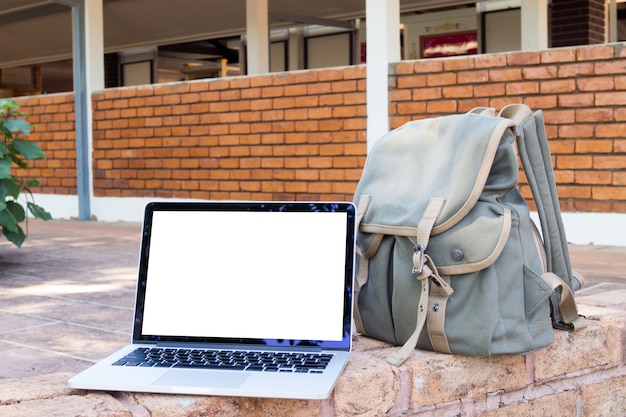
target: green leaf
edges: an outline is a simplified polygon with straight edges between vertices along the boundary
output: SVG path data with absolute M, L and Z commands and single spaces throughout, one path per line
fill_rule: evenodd
M 9 179 L 13 178 L 10 172 L 10 171 L 12 167 L 12 159 L 7 155 L 0 159 L 0 178 L 5 179 Z
M 25 211 L 21 204 L 18 203 L 14 201 L 7 201 L 6 204 L 6 209 L 8 210 L 18 223 L 24 221 L 26 217 L 25 215 Z
M 2 233 L 7 239 L 18 247 L 21 247 L 26 237 L 21 227 L 17 226 L 17 230 L 16 231 L 12 231 L 8 230 L 3 227 L 2 228 Z
M 19 132 L 25 135 L 29 135 L 30 131 L 30 123 L 23 119 L 17 118 L 11 118 L 3 121 L 3 127 L 6 131 L 13 132 Z
M 5 236 L 7 231 L 17 233 L 19 228 L 17 224 L 16 220 L 8 210 L 8 208 L 0 212 L 0 225 L 3 229 L 3 234 L 4 232 Z
M 45 155 L 37 143 L 19 138 L 15 138 L 12 142 L 11 146 L 15 149 L 15 151 L 22 155 L 27 159 L 44 159 Z
M 0 109 L 4 110 L 9 109 L 15 109 L 19 108 L 19 107 L 18 103 L 14 100 L 1 100 L 0 103 Z
M 27 206 L 32 215 L 36 218 L 38 218 L 47 221 L 52 219 L 52 217 L 50 213 L 40 206 L 36 204 L 31 202 L 27 202 Z
M 27 187 L 33 187 L 40 186 L 40 182 L 36 179 L 29 179 L 27 182 Z
M 15 153 L 10 155 L 12 160 L 15 165 L 20 168 L 25 169 L 29 166 L 28 165 L 26 161 L 21 159 L 17 153 Z
M 20 187 L 18 183 L 13 179 L 0 179 L 0 198 L 5 199 L 8 197 L 12 197 L 13 199 L 17 199 L 19 195 L 20 191 Z

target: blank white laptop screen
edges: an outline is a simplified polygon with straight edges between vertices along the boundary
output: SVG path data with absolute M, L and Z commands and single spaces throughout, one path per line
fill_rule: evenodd
M 347 221 L 347 213 L 236 211 L 154 211 L 152 223 L 141 335 L 212 338 L 341 341 L 345 330 L 343 324 Z

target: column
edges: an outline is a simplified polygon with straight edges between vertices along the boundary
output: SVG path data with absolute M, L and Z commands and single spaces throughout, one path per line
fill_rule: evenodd
M 389 63 L 400 61 L 400 29 L 399 0 L 366 0 L 366 38 L 367 68 L 366 72 L 367 144 L 368 152 L 378 138 L 389 132 L 389 88 L 388 84 L 389 68 Z
M 547 49 L 549 47 L 548 42 L 548 0 L 521 0 L 521 49 L 524 51 L 531 51 Z
M 80 220 L 91 220 L 91 205 L 93 194 L 92 182 L 93 178 L 92 155 L 92 104 L 91 95 L 93 91 L 104 89 L 104 58 L 103 35 L 103 0 L 57 0 L 57 2 L 72 7 L 74 80 L 77 173 L 77 188 Z
M 246 20 L 247 32 L 246 36 L 247 42 L 247 74 L 250 75 L 269 73 L 269 28 L 268 5 L 268 0 L 246 0 Z

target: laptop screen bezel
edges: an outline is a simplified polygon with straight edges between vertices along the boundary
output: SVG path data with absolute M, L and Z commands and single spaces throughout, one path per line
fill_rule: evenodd
M 208 201 L 206 202 L 153 202 L 146 205 L 143 223 L 138 272 L 138 279 L 133 330 L 133 343 L 169 345 L 218 346 L 252 346 L 266 348 L 281 348 L 292 349 L 313 347 L 323 349 L 344 350 L 349 351 L 351 347 L 351 325 L 355 254 L 355 239 L 356 207 L 350 202 L 274 202 Z M 149 250 L 154 213 L 160 211 L 231 211 L 286 212 L 338 212 L 346 214 L 346 234 L 343 309 L 343 328 L 341 340 L 295 340 L 271 339 L 195 337 L 143 334 L 143 315 L 148 273 Z

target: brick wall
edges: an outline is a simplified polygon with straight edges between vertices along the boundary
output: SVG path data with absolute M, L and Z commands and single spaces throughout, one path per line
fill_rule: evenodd
M 352 68 L 204 81 L 109 90 L 94 96 L 94 185 L 97 196 L 149 196 L 215 199 L 343 199 L 352 193 L 365 159 L 365 67 Z
M 74 94 L 55 94 L 26 97 L 21 97 L 17 100 L 21 107 L 20 110 L 30 115 L 27 120 L 35 125 L 31 132 L 30 139 L 38 142 L 46 155 L 46 160 L 29 162 L 30 167 L 27 173 L 16 171 L 20 175 L 39 179 L 42 186 L 32 191 L 50 194 L 70 195 L 76 193 L 77 186 L 76 171 L 76 144 L 74 102 Z
M 534 109 L 543 109 L 563 211 L 600 212 L 626 212 L 626 49 L 624 44 L 555 49 L 539 52 L 523 52 L 427 61 L 408 61 L 394 65 L 390 103 L 392 127 L 397 127 L 410 120 L 449 113 L 465 112 L 477 106 L 490 106 L 498 109 L 509 103 L 518 102 L 524 103 Z M 525 196 L 530 197 L 529 187 L 522 187 Z
M 327 199 L 350 200 L 365 161 L 365 66 L 351 67 L 105 90 L 93 96 L 94 120 L 93 167 L 95 196 L 166 197 L 224 199 Z M 563 211 L 626 213 L 626 44 L 559 48 L 547 51 L 485 55 L 423 61 L 406 61 L 393 65 L 390 80 L 390 122 L 393 128 L 413 119 L 466 111 L 477 105 L 499 107 L 511 102 L 522 102 L 536 109 L 544 109 Z M 76 195 L 73 96 L 69 94 L 19 98 L 23 110 L 31 114 L 30 120 L 39 125 L 31 137 L 41 143 L 49 159 L 35 163 L 30 175 L 41 179 L 42 187 L 34 191 L 53 194 Z
M 551 46 L 556 47 L 595 44 L 600 44 L 605 42 L 605 13 L 606 5 L 604 0 L 552 0 L 551 13 Z

